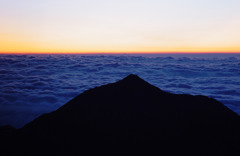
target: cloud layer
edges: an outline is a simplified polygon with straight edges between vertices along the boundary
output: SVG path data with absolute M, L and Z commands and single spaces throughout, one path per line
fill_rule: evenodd
M 184 93 L 196 95 L 199 94 L 209 96 L 217 99 L 236 112 L 240 114 L 240 55 L 210 55 L 212 56 L 192 55 L 187 56 L 179 55 L 172 55 L 171 57 L 163 55 L 155 55 L 143 56 L 116 55 L 112 56 L 108 55 L 0 55 L 0 125 L 10 124 L 16 127 L 20 127 L 40 115 L 55 110 L 77 95 L 87 89 L 113 82 L 121 79 L 131 73 L 136 74 L 147 81 L 163 90 L 174 93 Z

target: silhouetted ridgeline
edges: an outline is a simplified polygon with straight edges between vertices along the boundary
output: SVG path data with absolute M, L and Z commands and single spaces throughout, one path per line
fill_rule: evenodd
M 138 155 L 148 156 L 157 155 L 188 155 L 231 156 L 240 154 L 240 117 L 222 104 L 216 100 L 203 96 L 180 95 L 167 93 L 151 85 L 135 75 L 130 75 L 125 78 L 115 83 L 109 84 L 91 89 L 82 93 L 55 111 L 51 113 L 43 115 L 29 123 L 17 131 L 9 127 L 0 129 L 2 137 L 1 155 L 22 155 L 26 156 L 39 155 L 59 156 L 64 155 L 89 155 L 94 156 L 98 155 L 109 156 L 127 155 L 131 156 Z

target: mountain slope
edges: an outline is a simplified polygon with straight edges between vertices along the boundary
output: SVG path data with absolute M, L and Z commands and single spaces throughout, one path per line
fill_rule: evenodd
M 14 155 L 162 155 L 239 155 L 240 139 L 240 117 L 216 100 L 203 96 L 180 95 L 167 93 L 151 85 L 135 75 L 129 75 L 129 76 L 117 82 L 88 90 L 73 99 L 55 111 L 51 113 L 43 115 L 21 128 L 13 139 L 14 145 L 10 153 Z

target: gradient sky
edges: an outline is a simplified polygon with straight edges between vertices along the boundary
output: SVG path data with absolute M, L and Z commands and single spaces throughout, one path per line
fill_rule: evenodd
M 203 0 L 199 1 L 193 0 L 96 0 L 0 0 L 0 52 L 35 52 L 39 53 L 48 52 L 73 52 L 138 52 L 240 52 L 240 0 Z

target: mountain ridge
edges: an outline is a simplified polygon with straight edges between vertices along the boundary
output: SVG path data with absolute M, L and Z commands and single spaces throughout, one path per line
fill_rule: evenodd
M 167 93 L 152 85 L 135 75 L 132 74 L 117 82 L 93 88 L 84 92 L 77 96 L 55 111 L 42 115 L 18 130 L 12 139 L 14 152 L 5 145 L 8 152 L 12 155 L 110 155 L 175 155 L 179 154 L 184 155 L 239 155 L 237 148 L 240 144 L 240 117 L 218 101 L 204 96 L 195 96 L 184 94 L 180 95 L 176 94 Z

